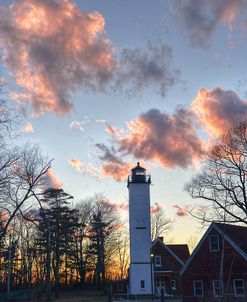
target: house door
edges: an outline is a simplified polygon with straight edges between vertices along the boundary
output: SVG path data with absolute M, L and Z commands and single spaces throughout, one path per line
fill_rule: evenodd
M 161 294 L 161 289 L 163 288 L 165 294 L 165 281 L 163 277 L 157 277 L 156 280 L 156 293 L 159 297 Z

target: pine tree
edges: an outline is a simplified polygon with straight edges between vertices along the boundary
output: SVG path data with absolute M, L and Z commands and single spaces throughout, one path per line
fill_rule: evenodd
M 41 220 L 39 226 L 39 244 L 41 248 L 46 254 L 46 278 L 47 292 L 50 291 L 51 267 L 53 268 L 55 283 L 55 293 L 57 298 L 59 294 L 60 272 L 62 270 L 63 258 L 65 259 L 65 282 L 67 283 L 69 246 L 73 240 L 73 235 L 78 225 L 78 215 L 77 210 L 70 208 L 68 199 L 74 198 L 70 194 L 66 193 L 61 189 L 50 188 L 45 191 L 43 195 L 43 202 L 45 205 L 40 211 Z

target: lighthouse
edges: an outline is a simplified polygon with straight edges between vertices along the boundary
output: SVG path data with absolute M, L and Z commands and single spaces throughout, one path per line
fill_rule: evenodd
M 131 174 L 128 178 L 129 202 L 129 221 L 130 243 L 130 257 L 129 280 L 129 293 L 131 296 L 138 295 L 152 295 L 153 291 L 153 286 L 152 265 L 150 260 L 151 242 L 150 204 L 150 192 L 151 176 L 146 174 L 146 169 L 140 166 L 139 161 L 136 167 L 131 170 Z

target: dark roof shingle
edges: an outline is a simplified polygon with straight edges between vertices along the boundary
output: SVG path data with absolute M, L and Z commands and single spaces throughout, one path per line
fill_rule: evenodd
M 247 227 L 243 226 L 234 225 L 228 224 L 219 223 L 215 223 L 215 225 L 219 227 L 225 234 L 229 236 L 232 241 L 239 246 L 239 247 L 247 256 Z
M 190 255 L 189 250 L 187 244 L 167 244 L 167 246 L 175 255 L 176 253 L 176 256 L 184 262 L 188 259 Z

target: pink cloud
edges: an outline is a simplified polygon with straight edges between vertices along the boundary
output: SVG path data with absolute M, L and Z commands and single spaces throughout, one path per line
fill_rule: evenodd
M 155 203 L 152 207 L 151 205 L 151 213 L 154 214 L 158 212 L 162 209 L 163 209 L 162 205 L 160 203 L 156 202 Z
M 235 92 L 230 90 L 228 91 L 221 88 L 216 88 L 212 90 L 202 88 L 199 92 L 197 96 L 192 103 L 192 110 L 201 125 L 205 128 L 209 135 L 218 136 L 224 134 L 229 128 L 233 127 L 235 123 L 242 121 L 246 119 L 247 109 L 247 101 L 242 101 L 239 97 Z
M 34 130 L 32 124 L 29 122 L 28 121 L 24 127 L 23 126 L 23 131 L 27 133 L 34 133 Z
M 171 168 L 177 166 L 185 168 L 191 164 L 194 159 L 200 158 L 202 151 L 202 147 L 201 142 L 197 136 L 195 128 L 193 126 L 192 121 L 193 117 L 190 112 L 183 109 L 177 109 L 174 115 L 163 113 L 156 109 L 151 109 L 130 122 L 128 124 L 128 134 L 124 134 L 120 139 L 116 137 L 116 143 L 120 152 L 131 154 L 136 158 L 147 160 L 153 160 L 159 163 L 166 168 Z
M 113 209 L 118 211 L 122 211 L 124 212 L 129 210 L 129 207 L 127 203 L 114 203 L 109 200 L 104 200 L 103 203 L 109 207 L 113 208 Z
M 44 178 L 44 182 L 43 187 L 46 189 L 51 188 L 60 189 L 62 187 L 62 183 L 59 181 L 57 177 L 53 171 L 54 170 L 49 169 L 47 173 L 46 172 L 46 177 Z
M 80 160 L 72 159 L 69 160 L 70 165 L 74 168 L 80 173 L 82 173 L 82 172 L 84 165 Z
M 70 158 L 69 163 L 78 173 L 82 174 L 87 175 L 96 179 L 101 179 L 102 177 L 102 176 L 99 170 L 96 168 L 90 163 L 86 164 L 79 160 L 75 159 L 71 159 Z
M 96 146 L 101 153 L 99 157 L 102 163 L 102 165 L 99 169 L 99 171 L 103 176 L 107 177 L 111 177 L 117 181 L 121 181 L 125 179 L 127 179 L 128 174 L 130 173 L 131 167 L 128 163 L 126 163 L 118 156 L 118 152 L 113 148 L 109 149 L 106 145 L 102 144 L 96 144 Z
M 176 214 L 178 216 L 183 217 L 188 215 L 188 210 L 187 212 L 186 208 L 181 208 L 181 207 L 177 205 L 173 205 L 171 206 L 177 209 Z
M 105 27 L 104 17 L 98 12 L 87 13 L 79 10 L 77 6 L 68 0 L 24 0 L 5 8 L 0 8 L 0 41 L 5 51 L 5 61 L 21 90 L 13 93 L 13 97 L 19 102 L 31 104 L 36 115 L 51 111 L 55 112 L 59 115 L 72 112 L 71 94 L 74 89 L 81 87 L 87 89 L 100 91 L 112 76 L 112 71 L 116 65 L 112 44 L 105 34 Z

